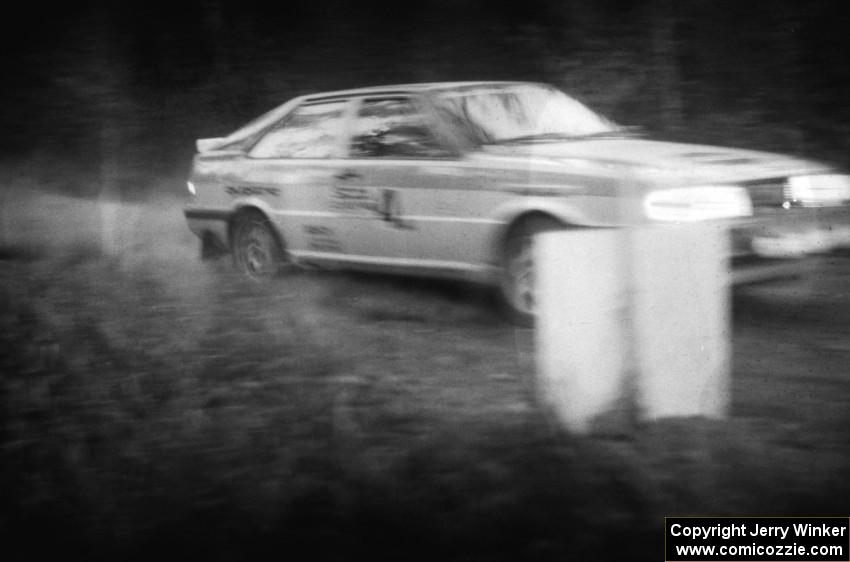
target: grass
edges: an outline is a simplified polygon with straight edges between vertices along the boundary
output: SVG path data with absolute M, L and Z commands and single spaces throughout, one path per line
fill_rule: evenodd
M 620 438 L 568 436 L 555 429 L 528 387 L 533 373 L 532 335 L 502 323 L 486 293 L 465 286 L 340 273 L 301 272 L 263 287 L 234 276 L 225 263 L 200 264 L 195 244 L 171 206 L 148 205 L 139 210 L 141 229 L 116 255 L 103 255 L 91 241 L 42 242 L 39 248 L 0 263 L 0 349 L 2 416 L 0 479 L 4 507 L 0 520 L 8 549 L 30 558 L 60 548 L 64 557 L 97 559 L 204 558 L 220 560 L 269 556 L 316 560 L 383 559 L 482 560 L 659 559 L 664 515 L 847 515 L 849 461 L 847 348 L 834 344 L 847 334 L 846 324 L 817 325 L 802 332 L 784 318 L 736 317 L 733 417 L 725 421 L 678 419 L 644 425 Z

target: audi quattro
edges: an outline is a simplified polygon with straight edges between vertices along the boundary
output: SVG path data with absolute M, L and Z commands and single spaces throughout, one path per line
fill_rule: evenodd
M 497 285 L 509 312 L 518 322 L 531 323 L 535 311 L 531 239 L 538 232 L 569 228 L 603 228 L 711 220 L 728 221 L 732 230 L 735 280 L 751 281 L 785 272 L 808 254 L 827 251 L 843 242 L 832 227 L 850 203 L 850 177 L 825 164 L 772 153 L 652 140 L 609 120 L 550 85 L 519 82 L 468 82 L 417 84 L 367 88 L 301 96 L 283 104 L 224 138 L 199 139 L 188 186 L 191 197 L 184 210 L 190 229 L 201 238 L 204 252 L 230 251 L 238 268 L 254 280 L 275 276 L 284 264 L 330 266 L 472 280 Z

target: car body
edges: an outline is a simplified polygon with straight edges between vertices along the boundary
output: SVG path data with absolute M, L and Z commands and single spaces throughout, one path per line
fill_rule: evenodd
M 537 232 L 559 228 L 604 228 L 705 220 L 727 221 L 733 233 L 737 280 L 755 280 L 795 264 L 794 258 L 829 249 L 836 242 L 827 235 L 832 214 L 845 212 L 850 195 L 850 179 L 828 165 L 774 153 L 649 140 L 611 122 L 550 85 L 520 82 L 465 82 L 418 84 L 368 88 L 302 96 L 286 103 L 224 138 L 199 140 L 189 183 L 192 198 L 184 210 L 190 229 L 204 240 L 204 248 L 232 250 L 241 269 L 256 279 L 274 274 L 282 261 L 474 280 L 498 285 L 517 319 L 534 318 L 529 241 Z

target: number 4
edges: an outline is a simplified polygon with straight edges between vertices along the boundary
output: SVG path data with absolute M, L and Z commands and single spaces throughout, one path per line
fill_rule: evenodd
M 408 229 L 412 228 L 401 217 L 401 203 L 396 190 L 392 189 L 382 189 L 381 201 L 379 209 L 379 213 L 383 221 L 396 228 L 403 229 Z

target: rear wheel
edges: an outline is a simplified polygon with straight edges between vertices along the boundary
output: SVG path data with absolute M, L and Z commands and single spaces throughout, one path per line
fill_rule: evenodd
M 232 239 L 234 260 L 236 267 L 250 278 L 257 281 L 267 280 L 277 275 L 286 261 L 285 254 L 283 247 L 276 233 L 268 219 L 259 212 L 244 212 L 236 217 L 233 227 Z
M 536 215 L 524 219 L 512 226 L 508 232 L 503 247 L 500 288 L 503 303 L 508 314 L 514 323 L 525 326 L 533 326 L 537 307 L 535 293 L 535 273 L 533 243 L 534 236 L 539 233 L 565 229 L 564 224 L 556 219 L 543 215 Z

